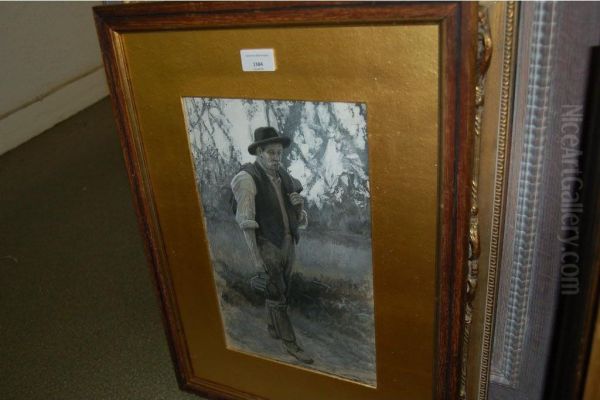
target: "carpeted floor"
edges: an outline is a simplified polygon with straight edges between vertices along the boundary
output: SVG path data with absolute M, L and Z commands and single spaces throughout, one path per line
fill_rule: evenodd
M 160 319 L 159 308 L 153 289 L 136 224 L 126 175 L 109 101 L 105 99 L 14 150 L 0 157 L 0 399 L 11 399 L 197 399 L 201 398 L 179 390 Z

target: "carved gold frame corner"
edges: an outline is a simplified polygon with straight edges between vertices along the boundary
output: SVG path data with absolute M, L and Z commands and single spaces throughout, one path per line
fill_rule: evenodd
M 474 140 L 474 153 L 471 190 L 471 213 L 469 231 L 469 243 L 470 251 L 467 272 L 467 295 L 465 307 L 460 399 L 465 400 L 475 399 L 486 400 L 488 395 L 498 279 L 498 269 L 500 265 L 504 219 L 505 190 L 507 186 L 512 108 L 516 57 L 518 21 L 518 3 L 514 1 L 505 2 L 479 1 L 479 37 L 478 62 L 479 66 L 476 91 L 476 110 L 473 136 Z

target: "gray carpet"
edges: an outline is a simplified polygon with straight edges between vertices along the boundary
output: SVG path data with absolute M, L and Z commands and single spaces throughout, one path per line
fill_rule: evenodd
M 127 178 L 108 100 L 103 100 L 16 149 L 0 157 L 0 399 L 197 399 L 201 398 L 179 390 L 161 322 L 158 305 L 145 259 L 132 205 Z

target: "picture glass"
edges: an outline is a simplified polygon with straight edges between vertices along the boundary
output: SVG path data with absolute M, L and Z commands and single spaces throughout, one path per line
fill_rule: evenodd
M 205 97 L 184 97 L 183 105 L 197 188 L 204 213 L 204 221 L 227 346 L 231 350 L 315 370 L 376 387 L 376 365 L 374 319 L 370 197 L 368 158 L 367 109 L 365 103 L 211 98 Z

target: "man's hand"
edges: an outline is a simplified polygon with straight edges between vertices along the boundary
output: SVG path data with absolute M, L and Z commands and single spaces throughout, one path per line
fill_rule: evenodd
M 300 210 L 303 209 L 304 205 L 304 200 L 302 196 L 299 193 L 293 192 L 289 194 L 289 197 L 291 204 L 299 208 Z

